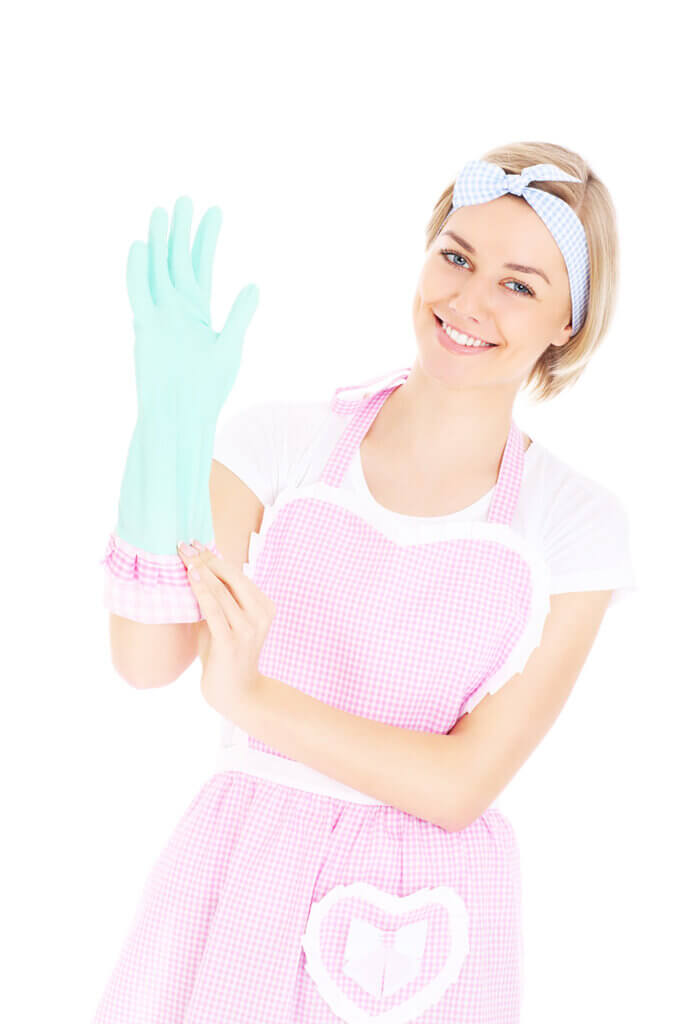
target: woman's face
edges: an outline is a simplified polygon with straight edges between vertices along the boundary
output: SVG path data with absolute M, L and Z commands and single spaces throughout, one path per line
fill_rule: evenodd
M 522 197 L 505 195 L 483 204 L 460 207 L 450 214 L 427 252 L 413 304 L 413 318 L 422 369 L 446 383 L 480 387 L 508 386 L 516 392 L 548 345 L 563 345 L 570 339 L 571 303 L 567 270 L 557 243 L 539 216 Z M 496 347 L 468 349 L 466 353 L 446 348 L 442 329 L 435 316 L 445 319 L 452 327 L 483 341 L 494 342 Z M 526 266 L 526 271 L 504 265 L 509 263 Z

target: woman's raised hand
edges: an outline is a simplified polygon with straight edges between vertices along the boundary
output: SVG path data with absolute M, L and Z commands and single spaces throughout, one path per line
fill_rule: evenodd
M 213 260 L 222 215 L 217 207 L 210 208 L 202 218 L 190 249 L 192 205 L 188 197 L 180 197 L 176 202 L 168 239 L 166 210 L 157 207 L 150 217 L 148 242 L 136 241 L 130 247 L 127 266 L 127 289 L 134 316 L 134 353 L 138 414 L 124 470 L 115 533 L 132 545 L 152 554 L 176 554 L 177 539 L 193 535 L 208 544 L 213 535 L 209 482 L 216 422 L 239 371 L 244 337 L 259 298 L 256 284 L 246 285 L 237 296 L 221 332 L 215 332 L 209 323 Z
M 247 284 L 236 297 L 222 330 L 218 333 L 211 329 L 210 314 L 213 261 L 222 217 L 219 207 L 212 207 L 203 215 L 190 250 L 192 201 L 185 195 L 176 201 L 169 235 L 167 212 L 159 206 L 153 210 L 149 224 L 148 242 L 136 241 L 130 246 L 126 275 L 128 295 L 134 315 L 135 337 L 135 364 L 139 415 L 174 419 L 180 407 L 188 414 L 187 398 L 201 420 L 215 420 L 234 383 L 240 366 L 244 337 L 258 302 L 258 286 Z

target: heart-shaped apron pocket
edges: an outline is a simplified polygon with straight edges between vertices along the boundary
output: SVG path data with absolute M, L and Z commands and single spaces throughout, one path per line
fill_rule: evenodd
M 338 885 L 312 905 L 302 941 L 306 957 L 306 968 L 326 1002 L 341 1019 L 349 1024 L 402 1024 L 411 1020 L 438 1001 L 448 986 L 457 978 L 469 949 L 469 916 L 463 900 L 455 889 L 445 886 L 425 888 L 403 897 L 397 897 L 366 882 L 359 881 L 349 885 Z

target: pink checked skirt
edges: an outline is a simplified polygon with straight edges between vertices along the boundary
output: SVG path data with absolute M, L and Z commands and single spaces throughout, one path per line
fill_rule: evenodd
M 521 944 L 518 846 L 507 817 L 491 808 L 461 832 L 451 832 L 385 804 L 363 805 L 311 793 L 235 771 L 215 773 L 191 801 L 149 875 L 118 962 L 97 1009 L 93 1024 L 295 1024 L 321 1024 L 338 1020 L 518 1023 Z M 397 921 L 410 940 L 410 925 L 430 929 L 428 964 L 420 959 L 425 933 L 412 937 L 414 954 L 395 952 L 394 981 L 389 976 L 392 964 L 383 957 L 384 990 L 374 978 L 353 975 L 353 956 L 347 956 L 336 937 L 347 933 L 357 910 L 378 936 L 394 934 Z M 338 890 L 341 896 L 312 927 L 308 917 L 314 904 L 340 886 L 351 886 L 361 878 L 370 888 L 359 894 Z M 459 894 L 467 911 L 466 939 L 459 907 L 427 899 L 435 880 Z M 355 957 L 360 969 L 371 959 L 373 935 L 360 937 Z M 308 927 L 307 945 L 318 976 L 310 974 L 302 941 Z M 426 889 L 413 906 L 400 901 Z M 343 1011 L 356 1007 L 355 1015 L 340 1016 L 331 1006 Z

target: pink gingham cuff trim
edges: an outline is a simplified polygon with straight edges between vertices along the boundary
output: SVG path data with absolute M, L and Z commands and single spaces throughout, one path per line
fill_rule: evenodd
M 112 532 L 109 536 L 104 558 L 98 562 L 104 567 L 103 605 L 112 612 L 126 618 L 143 623 L 172 623 L 200 621 L 203 616 L 188 579 L 186 567 L 179 555 L 154 554 L 138 549 Z M 206 546 L 215 554 L 219 553 L 213 542 Z

